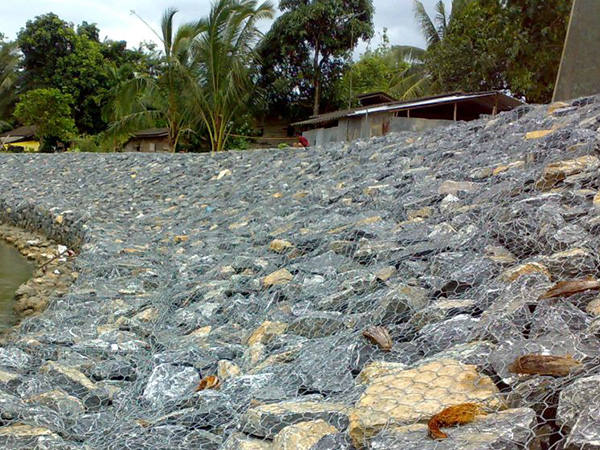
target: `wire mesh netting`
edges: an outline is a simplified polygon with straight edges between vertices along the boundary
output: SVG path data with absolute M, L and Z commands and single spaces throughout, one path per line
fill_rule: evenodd
M 310 149 L 234 152 L 216 155 L 13 155 L 0 158 L 0 189 L 5 219 L 54 232 L 86 236 L 75 264 L 78 277 L 68 294 L 54 298 L 43 315 L 25 320 L 0 349 L 0 441 L 5 448 L 76 449 L 555 449 L 600 449 L 600 293 L 600 215 L 598 135 L 600 107 L 597 97 L 551 107 L 526 107 L 495 117 L 418 133 L 407 133 Z M 61 223 L 47 221 L 60 213 Z

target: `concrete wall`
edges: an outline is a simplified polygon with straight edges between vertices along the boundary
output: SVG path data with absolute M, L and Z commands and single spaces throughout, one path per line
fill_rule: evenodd
M 151 153 L 156 152 L 169 152 L 169 141 L 167 137 L 163 138 L 141 139 L 133 139 L 125 145 L 124 151 L 129 152 L 147 152 Z
M 389 131 L 392 132 L 413 131 L 417 132 L 446 125 L 452 124 L 453 120 L 437 120 L 416 118 L 396 117 L 390 118 L 390 126 Z
M 571 17 L 553 99 L 555 101 L 562 101 L 600 93 L 600 44 L 600 28 L 598 24 L 600 16 L 600 0 L 575 0 L 573 6 Z
M 337 142 L 340 140 L 338 136 L 338 127 L 333 127 L 331 128 L 321 128 L 304 132 L 303 136 L 307 138 L 311 146 L 317 146 L 326 144 L 332 142 Z

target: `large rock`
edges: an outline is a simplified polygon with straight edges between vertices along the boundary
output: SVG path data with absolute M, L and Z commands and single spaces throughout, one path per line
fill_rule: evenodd
M 435 441 L 429 437 L 427 424 L 420 424 L 407 426 L 383 432 L 372 440 L 369 445 L 369 450 L 515 450 L 540 448 L 533 429 L 536 425 L 536 415 L 534 411 L 528 408 L 519 408 L 479 417 L 473 423 L 455 428 L 445 428 L 444 431 L 450 436 L 447 440 Z
M 147 401 L 154 407 L 164 406 L 181 402 L 192 395 L 200 380 L 198 373 L 194 368 L 169 364 L 161 364 L 154 368 L 143 392 L 143 398 Z
M 272 439 L 282 430 L 288 426 L 308 421 L 322 420 L 339 429 L 345 429 L 348 424 L 348 418 L 349 408 L 343 404 L 327 402 L 321 402 L 308 401 L 304 402 L 286 402 L 263 405 L 249 409 L 241 418 L 241 430 L 255 436 L 264 437 Z
M 76 398 L 59 390 L 54 390 L 30 397 L 26 400 L 28 403 L 32 403 L 47 407 L 65 416 L 74 417 L 84 413 L 85 408 L 82 402 Z
M 72 367 L 65 366 L 53 361 L 48 361 L 41 367 L 40 372 L 52 378 L 53 382 L 54 382 L 68 393 L 80 398 L 84 397 L 97 389 L 96 385 L 80 371 Z
M 407 425 L 422 421 L 426 421 L 433 415 L 450 405 L 468 402 L 480 402 L 496 408 L 503 406 L 498 389 L 491 378 L 477 372 L 475 366 L 465 365 L 451 359 L 441 359 L 418 367 L 374 378 L 349 415 L 350 421 L 349 431 L 355 445 L 361 448 L 372 437 L 385 428 Z
M 567 431 L 568 435 L 566 446 L 569 450 L 581 449 L 586 450 L 595 450 L 600 449 L 600 375 L 595 375 L 577 380 L 561 392 L 556 419 Z
M 323 437 L 337 432 L 337 428 L 322 420 L 302 422 L 283 428 L 275 437 L 273 441 L 273 450 L 310 450 Z
M 0 428 L 0 445 L 6 449 L 21 450 L 28 450 L 36 448 L 62 449 L 66 450 L 70 448 L 59 435 L 46 428 L 22 424 L 16 424 L 9 426 Z

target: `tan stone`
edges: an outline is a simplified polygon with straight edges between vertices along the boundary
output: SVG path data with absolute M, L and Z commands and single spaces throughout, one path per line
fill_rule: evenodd
M 320 440 L 324 436 L 339 432 L 335 427 L 322 420 L 302 422 L 283 428 L 275 437 L 273 441 L 273 450 L 308 450 Z
M 158 317 L 158 311 L 155 307 L 150 307 L 140 312 L 133 316 L 133 318 L 143 322 L 151 322 L 155 321 Z
M 4 436 L 25 437 L 33 437 L 46 436 L 56 438 L 60 437 L 55 434 L 50 430 L 46 428 L 22 424 L 9 425 L 11 426 L 0 427 L 0 435 Z
M 268 440 L 263 440 L 250 437 L 242 433 L 233 433 L 222 446 L 221 450 L 272 450 L 272 442 Z
M 60 410 L 62 405 L 64 410 L 68 410 L 72 413 L 75 412 L 81 414 L 86 410 L 83 404 L 79 399 L 60 390 L 53 390 L 27 398 L 26 403 L 33 403 L 48 407 L 52 409 L 57 408 Z
M 550 104 L 547 109 L 547 113 L 548 115 L 552 115 L 554 112 L 558 110 L 569 106 L 569 104 L 564 102 L 556 102 L 551 104 Z
M 64 217 L 62 215 L 58 215 L 57 217 L 56 215 L 55 221 L 59 224 L 63 224 L 64 220 Z
M 368 186 L 367 188 L 363 189 L 363 194 L 366 195 L 376 195 L 382 189 L 389 187 L 389 185 L 385 184 L 381 184 L 383 185 L 378 185 Z
M 185 235 L 178 235 L 174 237 L 174 242 L 177 243 L 181 243 L 186 242 L 189 240 L 189 236 Z
M 251 346 L 257 343 L 268 344 L 275 336 L 283 334 L 287 328 L 287 324 L 282 322 L 278 322 L 264 321 L 260 326 L 256 328 L 248 338 L 247 345 Z
M 235 230 L 243 228 L 247 226 L 248 224 L 247 220 L 242 222 L 234 223 L 229 225 L 228 228 L 230 230 Z
M 369 384 L 379 377 L 389 375 L 406 370 L 407 366 L 402 363 L 397 363 L 380 361 L 376 361 L 366 365 L 359 374 L 355 381 L 359 384 Z
M 589 303 L 586 308 L 586 311 L 590 314 L 597 316 L 600 316 L 600 298 L 597 298 Z
M 593 202 L 594 205 L 600 205 L 600 191 L 594 195 Z
M 426 207 L 416 210 L 410 211 L 406 214 L 410 220 L 418 219 L 416 218 L 424 219 L 428 218 L 432 216 L 434 212 L 432 208 L 428 207 Z
M 255 366 L 261 361 L 265 358 L 266 350 L 266 346 L 260 343 L 256 343 L 251 346 L 245 351 L 244 358 L 244 368 L 247 369 Z
M 547 267 L 539 263 L 533 262 L 520 265 L 509 269 L 500 276 L 503 281 L 512 282 L 516 280 L 522 276 L 531 274 L 536 273 L 541 273 L 549 279 L 551 279 L 551 275 Z
M 329 402 L 305 401 L 301 402 L 295 401 L 285 401 L 283 402 L 258 405 L 247 410 L 242 419 L 242 423 L 248 425 L 250 429 L 259 429 L 265 426 L 264 424 L 272 422 L 276 418 L 278 423 L 282 417 L 294 418 L 299 416 L 306 417 L 306 420 L 318 419 L 325 416 L 331 417 L 337 423 L 347 416 L 350 411 L 349 407 L 341 403 Z
M 0 370 L 0 382 L 5 383 L 7 383 L 18 379 L 19 375 L 15 373 L 9 372 L 4 370 Z
M 293 278 L 293 276 L 287 269 L 283 268 L 272 273 L 266 276 L 263 280 L 263 286 L 268 287 L 275 285 L 284 285 L 289 283 Z
M 216 180 L 219 180 L 227 176 L 228 176 L 232 175 L 232 171 L 228 169 L 224 169 L 223 171 L 222 169 L 216 177 Z
M 418 367 L 374 378 L 365 391 L 350 414 L 349 433 L 356 447 L 362 448 L 366 440 L 372 437 L 386 427 L 405 425 L 427 420 L 434 414 L 451 405 L 468 402 L 480 402 L 494 408 L 499 408 L 503 406 L 499 391 L 490 377 L 477 373 L 476 366 L 463 364 L 452 359 L 441 359 Z
M 555 130 L 535 130 L 537 131 L 533 131 L 526 133 L 526 137 L 525 137 L 527 140 L 538 139 L 542 138 L 548 135 L 554 131 Z
M 474 192 L 480 188 L 480 184 L 471 182 L 463 181 L 462 182 L 447 180 L 442 183 L 437 191 L 441 195 L 448 195 L 446 194 L 456 195 L 459 191 L 470 192 Z
M 516 262 L 517 258 L 509 251 L 503 247 L 499 246 L 489 246 L 485 248 L 486 256 L 493 261 L 502 264 L 512 264 Z
M 354 224 L 357 226 L 366 225 L 376 223 L 382 220 L 381 216 L 374 216 L 372 217 L 366 218 L 358 221 Z
M 294 245 L 290 242 L 286 240 L 280 239 L 274 239 L 270 244 L 270 250 L 271 250 L 277 253 L 284 253 L 288 251 L 293 248 L 294 248 Z
M 293 229 L 294 227 L 295 226 L 291 223 L 288 223 L 276 229 L 270 233 L 272 237 L 273 236 L 277 236 L 281 234 L 285 233 Z
M 522 168 L 526 165 L 524 161 L 517 161 L 506 165 L 502 165 L 495 168 L 492 173 L 493 175 L 497 175 L 515 168 Z
M 212 330 L 212 326 L 206 326 L 197 329 L 190 333 L 189 336 L 191 336 L 199 338 L 203 338 L 209 335 Z
M 386 282 L 389 279 L 396 273 L 397 269 L 393 266 L 386 266 L 376 271 L 374 275 L 375 275 L 376 279 Z
M 542 178 L 536 184 L 536 189 L 545 190 L 552 188 L 556 183 L 565 179 L 566 177 L 580 173 L 587 170 L 597 169 L 600 165 L 600 159 L 595 156 L 586 155 L 574 159 L 555 162 L 548 165 L 544 170 Z
M 220 360 L 218 362 L 217 375 L 221 380 L 225 380 L 237 377 L 242 373 L 240 367 L 230 361 L 226 360 Z
M 80 385 L 89 390 L 92 390 L 96 388 L 95 384 L 87 377 L 83 373 L 78 370 L 74 368 L 62 365 L 54 361 L 48 361 L 40 368 L 40 372 L 43 373 L 53 372 L 59 374 L 63 376 L 72 382 Z

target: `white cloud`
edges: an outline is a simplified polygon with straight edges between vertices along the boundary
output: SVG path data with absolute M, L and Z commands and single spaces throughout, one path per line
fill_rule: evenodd
M 210 0 L 58 0 L 22 0 L 9 2 L 4 0 L 3 11 L 0 17 L 0 32 L 4 32 L 10 39 L 14 38 L 19 30 L 25 26 L 26 21 L 44 13 L 53 12 L 68 21 L 78 24 L 84 21 L 97 23 L 101 32 L 101 38 L 107 37 L 116 40 L 126 40 L 131 48 L 142 42 L 146 40 L 157 40 L 153 32 L 138 18 L 129 12 L 134 10 L 157 31 L 163 11 L 170 6 L 176 6 L 180 11 L 178 18 L 180 22 L 190 21 L 206 15 L 210 8 Z M 413 14 L 412 0 L 374 0 L 376 31 L 380 34 L 383 28 L 387 28 L 391 44 L 414 45 L 424 46 L 424 42 Z M 425 4 L 431 11 L 437 0 L 424 0 Z M 261 27 L 264 31 L 268 30 L 269 24 L 264 22 Z M 373 47 L 379 43 L 380 38 L 376 37 L 373 42 Z M 359 48 L 362 52 L 366 46 L 363 42 Z

